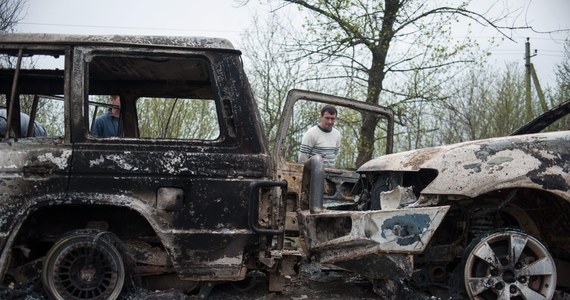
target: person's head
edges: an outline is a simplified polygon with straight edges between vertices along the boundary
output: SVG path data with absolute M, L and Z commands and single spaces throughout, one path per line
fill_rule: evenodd
M 321 112 L 319 120 L 319 126 L 324 129 L 328 129 L 328 130 L 332 129 L 336 121 L 337 113 L 337 111 L 335 107 L 331 105 L 325 105 L 321 110 Z
M 109 102 L 111 103 L 112 107 L 111 111 L 113 116 L 118 117 L 119 117 L 120 113 L 120 106 L 121 108 L 120 97 L 117 95 L 110 95 L 109 98 Z

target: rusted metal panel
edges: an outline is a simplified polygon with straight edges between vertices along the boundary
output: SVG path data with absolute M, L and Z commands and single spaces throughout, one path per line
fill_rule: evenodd
M 58 139 L 45 139 L 34 142 L 26 142 L 0 143 L 0 193 L 0 245 L 2 249 L 0 257 L 0 280 L 5 273 L 11 251 L 10 246 L 15 236 L 15 232 L 21 224 L 22 220 L 26 218 L 30 208 L 42 202 L 57 201 L 63 202 L 65 198 L 69 171 L 71 163 L 71 149 L 53 142 Z
M 393 190 L 380 193 L 380 202 L 382 210 L 391 210 L 411 204 L 417 200 L 417 199 L 413 192 L 413 188 L 409 187 L 405 188 L 400 186 L 396 186 Z
M 251 240 L 252 232 L 245 230 L 228 230 L 220 229 L 219 231 L 189 232 L 173 232 L 169 234 L 171 238 L 163 240 L 169 240 L 172 242 L 165 244 L 173 262 L 174 267 L 181 278 L 196 280 L 237 280 L 245 278 L 247 270 L 244 259 L 244 251 L 245 247 Z
M 366 246 L 366 253 L 419 253 L 423 251 L 448 210 L 449 206 L 434 207 L 379 211 L 361 211 L 357 212 L 341 211 L 325 211 L 321 213 L 313 214 L 302 210 L 299 215 L 301 230 L 304 236 L 307 247 L 311 252 L 325 252 L 352 246 Z M 344 259 L 349 259 L 357 257 L 354 253 Z M 339 256 L 338 260 L 343 260 Z
M 429 286 L 425 291 L 443 298 L 451 297 L 450 290 L 464 290 L 468 297 L 484 297 L 507 293 L 516 296 L 539 295 L 549 298 L 556 286 L 568 287 L 567 280 L 560 280 L 568 271 L 568 233 L 570 225 L 565 217 L 570 210 L 570 131 L 537 133 L 570 112 L 570 102 L 566 102 L 537 118 L 520 130 L 515 131 L 515 135 L 415 150 L 379 157 L 366 163 L 358 170 L 369 185 L 362 196 L 383 209 L 414 211 L 422 207 L 450 205 L 450 209 L 427 247 L 414 256 L 414 272 L 412 278 L 418 285 Z M 546 284 L 536 285 L 526 284 L 530 277 Z M 345 224 L 338 222 L 330 227 L 339 232 Z M 363 266 L 354 270 L 363 274 L 368 270 Z M 530 262 L 533 266 L 528 273 L 524 265 Z M 333 241 L 338 237 L 333 235 L 322 238 Z M 550 258 L 551 254 L 556 262 L 556 268 Z M 560 127 L 568 124 L 555 124 Z M 353 246 L 356 251 L 362 248 Z M 523 272 L 524 276 L 514 275 Z
M 313 215 L 307 211 L 299 212 L 300 227 L 304 242 L 304 248 L 321 263 L 333 264 L 359 273 L 371 279 L 400 277 L 405 278 L 411 278 L 413 270 L 413 260 L 411 254 L 422 253 L 450 207 L 437 207 L 380 211 L 342 212 L 324 211 Z

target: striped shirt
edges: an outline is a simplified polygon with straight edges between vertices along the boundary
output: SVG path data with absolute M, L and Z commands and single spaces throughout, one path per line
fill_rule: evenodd
M 322 156 L 326 167 L 331 167 L 335 165 L 336 157 L 339 152 L 341 136 L 339 131 L 334 128 L 329 132 L 324 131 L 317 125 L 309 129 L 304 135 L 302 139 L 300 150 L 298 157 L 298 162 L 303 163 L 312 156 L 318 154 Z

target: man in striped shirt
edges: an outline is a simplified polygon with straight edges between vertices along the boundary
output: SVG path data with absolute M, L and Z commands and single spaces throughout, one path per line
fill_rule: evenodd
M 331 105 L 325 105 L 321 110 L 321 112 L 318 125 L 312 127 L 305 133 L 302 139 L 300 150 L 298 157 L 298 162 L 303 163 L 312 156 L 318 154 L 322 156 L 326 167 L 332 167 L 335 165 L 336 157 L 339 152 L 341 136 L 339 131 L 333 128 L 337 115 L 337 111 L 335 107 Z

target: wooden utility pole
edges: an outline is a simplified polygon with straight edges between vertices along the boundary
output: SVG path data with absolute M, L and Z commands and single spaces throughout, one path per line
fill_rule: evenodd
M 533 117 L 532 107 L 531 88 L 531 77 L 532 77 L 543 112 L 547 111 L 548 109 L 543 92 L 540 85 L 535 69 L 531 61 L 531 57 L 536 56 L 536 48 L 535 50 L 535 54 L 531 56 L 530 51 L 530 45 L 529 38 L 527 38 L 527 42 L 525 44 L 525 99 L 526 117 L 526 121 L 530 121 Z
M 532 110 L 531 91 L 531 66 L 530 43 L 528 37 L 525 46 L 525 104 L 526 112 L 525 121 L 530 121 L 533 116 Z
M 538 99 L 539 97 L 540 102 L 543 112 L 546 112 L 548 109 L 543 91 L 542 90 L 534 67 L 532 63 L 531 65 L 531 73 L 533 81 L 537 93 Z

